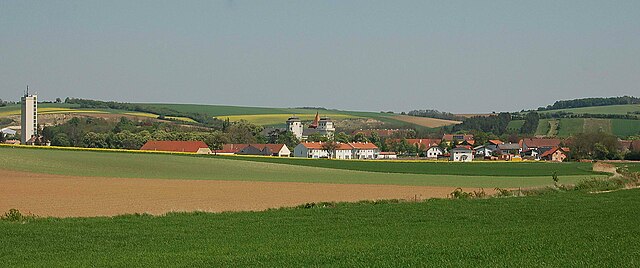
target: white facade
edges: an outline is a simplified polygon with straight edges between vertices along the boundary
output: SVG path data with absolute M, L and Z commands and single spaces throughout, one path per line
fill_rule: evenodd
M 303 125 L 300 119 L 296 117 L 292 117 L 287 120 L 287 128 L 289 132 L 292 132 L 295 137 L 299 140 L 301 140 L 303 135 Z
M 375 159 L 377 156 L 377 151 L 373 149 L 353 149 L 353 153 L 356 157 L 358 159 Z
M 433 158 L 435 159 L 442 155 L 443 155 L 443 150 L 439 147 L 433 146 L 435 147 L 430 147 L 426 152 L 426 157 L 429 158 Z
M 310 148 L 306 146 L 302 143 L 299 143 L 294 149 L 294 157 L 316 158 L 328 158 L 328 155 L 329 156 L 327 151 L 320 148 Z
M 388 153 L 382 153 L 378 154 L 377 158 L 375 159 L 397 159 L 397 155 L 394 153 L 390 153 L 386 152 Z
M 472 150 L 464 149 L 459 149 L 455 148 L 451 150 L 451 155 L 450 160 L 452 161 L 467 162 L 471 162 L 473 159 L 473 155 Z
M 33 136 L 38 134 L 37 131 L 38 127 L 37 116 L 37 95 L 28 95 L 28 93 L 21 98 L 21 143 L 24 144 Z
M 333 157 L 336 159 L 351 159 L 353 158 L 352 154 L 352 150 L 348 149 L 336 149 Z

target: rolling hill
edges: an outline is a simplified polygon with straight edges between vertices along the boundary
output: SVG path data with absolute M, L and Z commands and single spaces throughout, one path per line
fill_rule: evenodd
M 288 117 L 295 115 L 303 120 L 312 121 L 317 111 L 322 116 L 326 116 L 338 121 L 358 121 L 364 126 L 369 125 L 375 128 L 409 128 L 413 127 L 424 128 L 432 128 L 455 124 L 460 122 L 432 118 L 416 117 L 386 113 L 335 110 L 304 108 L 278 108 L 234 106 L 187 104 L 165 104 L 137 103 L 138 106 L 168 109 L 183 113 L 194 113 L 203 114 L 223 120 L 237 121 L 246 120 L 256 125 L 269 126 L 283 126 Z M 111 109 L 82 108 L 78 104 L 52 103 L 41 103 L 39 107 L 39 114 L 118 114 L 130 116 L 153 118 L 158 118 L 158 114 Z M 20 106 L 15 104 L 0 108 L 0 117 L 18 116 L 20 112 Z M 165 118 L 190 122 L 194 121 L 188 117 L 174 117 L 168 116 Z

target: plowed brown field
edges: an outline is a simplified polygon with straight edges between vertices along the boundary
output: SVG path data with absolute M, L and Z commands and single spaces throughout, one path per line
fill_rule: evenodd
M 257 211 L 273 208 L 294 206 L 310 202 L 331 201 L 349 201 L 391 199 L 410 199 L 443 198 L 453 191 L 454 187 L 403 186 L 273 182 L 227 181 L 105 178 L 91 177 L 78 177 L 31 173 L 0 170 L 0 212 L 5 212 L 12 208 L 18 209 L 22 212 L 42 216 L 68 217 L 109 216 L 132 213 L 148 213 L 157 215 L 173 211 L 206 211 L 210 212 L 233 211 Z

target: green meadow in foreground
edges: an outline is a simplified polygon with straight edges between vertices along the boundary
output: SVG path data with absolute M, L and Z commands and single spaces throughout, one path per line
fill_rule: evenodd
M 540 162 L 516 162 L 494 161 L 479 161 L 468 163 L 459 162 L 407 161 L 372 161 L 316 159 L 294 158 L 260 157 L 232 156 L 234 157 L 224 156 L 220 158 L 247 161 L 251 161 L 316 167 L 374 172 L 419 174 L 476 176 L 480 175 L 485 176 L 550 176 L 554 171 L 561 175 L 593 175 L 592 167 L 592 163 L 582 163 L 574 162 L 562 163 Z
M 3 266 L 71 266 L 210 267 L 220 266 L 301 267 L 314 266 L 337 267 L 370 266 L 459 266 L 572 267 L 632 267 L 640 265 L 640 234 L 638 223 L 640 212 L 640 189 L 597 194 L 575 192 L 553 193 L 532 197 L 459 200 L 431 200 L 416 203 L 340 204 L 336 206 L 218 214 L 202 213 L 181 213 L 158 217 L 133 215 L 108 218 L 37 219 L 24 222 L 0 221 L 0 254 Z
M 379 162 L 310 160 L 305 159 L 249 158 L 231 158 L 144 153 L 82 151 L 47 149 L 19 148 L 0 146 L 0 170 L 9 170 L 64 175 L 127 178 L 181 179 L 298 182 L 357 184 L 386 184 L 399 185 L 504 188 L 540 186 L 552 184 L 551 173 L 556 169 L 562 183 L 573 183 L 595 176 L 604 176 L 588 171 L 590 164 L 579 163 L 557 164 L 527 163 L 433 163 L 422 162 L 402 163 Z M 270 163 L 258 161 L 282 161 L 287 164 Z M 384 171 L 395 172 L 400 173 L 384 173 Z M 406 173 L 412 171 L 416 173 Z

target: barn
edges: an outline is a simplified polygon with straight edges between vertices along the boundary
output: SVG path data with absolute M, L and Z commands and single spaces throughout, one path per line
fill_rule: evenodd
M 149 141 L 145 144 L 144 144 L 140 150 L 153 151 L 178 152 L 192 153 L 201 154 L 211 154 L 212 152 L 206 143 L 202 141 Z

